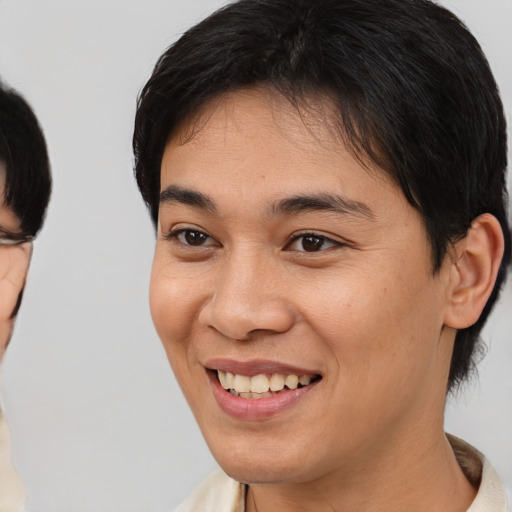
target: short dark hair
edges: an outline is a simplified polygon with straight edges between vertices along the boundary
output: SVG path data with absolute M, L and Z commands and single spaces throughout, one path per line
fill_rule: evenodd
M 499 294 L 510 258 L 511 240 L 507 216 L 506 168 L 507 164 L 506 122 L 497 86 L 480 46 L 461 21 L 449 11 L 428 0 L 240 0 L 221 9 L 189 30 L 160 57 L 149 80 L 139 95 L 133 141 L 136 180 L 154 221 L 158 218 L 161 160 L 167 140 L 181 123 L 195 114 L 211 99 L 224 93 L 254 86 L 267 86 L 276 90 L 293 103 L 319 95 L 329 98 L 334 106 L 332 117 L 337 118 L 343 140 L 358 158 L 373 161 L 397 182 L 408 200 L 422 215 L 432 249 L 434 273 L 439 269 L 450 244 L 464 237 L 476 217 L 487 212 L 495 216 L 501 224 L 505 239 L 505 253 L 493 292 L 480 318 L 473 326 L 458 331 L 449 376 L 450 390 L 465 379 L 474 367 L 480 331 Z
M 51 182 L 50 167 L 46 144 L 43 132 L 33 111 L 23 97 L 0 81 L 0 161 L 5 165 L 6 175 L 3 201 L 5 205 L 11 208 L 19 220 L 21 229 L 22 235 L 31 237 L 35 236 L 42 226 L 51 191 Z

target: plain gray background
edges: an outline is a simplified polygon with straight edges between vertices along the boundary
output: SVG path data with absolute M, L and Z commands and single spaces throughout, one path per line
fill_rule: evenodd
M 102 1 L 54 0 L 0 0 L 0 74 L 31 101 L 47 134 L 54 175 L 54 191 L 45 228 L 37 240 L 27 289 L 12 344 L 5 360 L 1 385 L 4 405 L 13 433 L 15 461 L 28 488 L 28 508 L 35 512 L 122 512 L 170 511 L 215 465 L 175 382 L 151 322 L 148 306 L 148 284 L 154 239 L 152 228 L 132 177 L 131 138 L 136 95 L 148 77 L 158 56 L 179 34 L 223 3 L 214 0 L 164 1 L 106 0 Z M 512 488 L 512 286 L 509 281 L 504 298 L 484 335 L 490 349 L 480 371 L 480 381 L 472 383 L 447 409 L 447 430 L 468 440 L 485 452 L 507 483 L 509 493 Z M 512 82 L 512 0 L 451 0 L 444 2 L 465 20 L 484 47 L 500 86 L 511 126 Z

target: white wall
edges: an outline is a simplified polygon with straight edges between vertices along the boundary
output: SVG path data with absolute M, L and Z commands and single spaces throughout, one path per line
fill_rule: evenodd
M 171 510 L 214 465 L 170 371 L 149 317 L 147 292 L 153 245 L 153 230 L 132 178 L 131 137 L 136 94 L 148 77 L 158 55 L 184 30 L 222 3 L 214 0 L 180 2 L 169 0 L 0 0 L 0 74 L 30 100 L 43 124 L 49 142 L 55 186 L 47 224 L 36 243 L 29 282 L 14 337 L 5 362 L 2 381 L 3 402 L 13 431 L 15 459 L 29 490 L 29 509 L 36 512 L 138 512 Z M 485 451 L 512 490 L 512 286 L 509 282 L 506 296 L 486 333 L 491 349 L 482 367 L 480 381 L 448 409 L 448 430 L 467 439 Z M 482 43 L 501 86 L 511 126 L 512 84 L 512 2 L 508 0 L 452 0 L 448 2 L 468 23 Z

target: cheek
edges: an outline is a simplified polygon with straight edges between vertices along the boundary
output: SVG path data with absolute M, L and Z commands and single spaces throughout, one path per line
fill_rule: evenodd
M 168 360 L 183 392 L 188 396 L 187 391 L 190 387 L 189 376 L 189 367 L 190 335 L 192 327 L 191 320 L 193 316 L 190 305 L 191 301 L 183 280 L 170 273 L 166 269 L 162 270 L 156 257 L 151 274 L 150 289 L 150 310 L 154 325 L 167 355 Z
M 160 261 L 157 254 L 153 264 L 150 283 L 150 308 L 153 321 L 158 334 L 166 350 L 169 345 L 181 345 L 186 339 L 191 326 L 191 320 L 194 314 L 193 310 L 194 296 L 192 283 L 180 276 L 179 272 L 174 271 Z
M 434 354 L 442 325 L 439 299 L 433 280 L 417 278 L 421 273 L 398 272 L 391 264 L 388 269 L 380 267 L 378 274 L 369 267 L 366 272 L 351 273 L 336 281 L 332 280 L 329 287 L 320 282 L 314 292 L 308 294 L 310 320 L 320 338 L 325 340 L 339 369 L 340 378 L 348 385 L 362 389 L 375 386 L 402 386 L 415 372 L 424 372 Z M 336 287 L 331 284 L 337 282 Z

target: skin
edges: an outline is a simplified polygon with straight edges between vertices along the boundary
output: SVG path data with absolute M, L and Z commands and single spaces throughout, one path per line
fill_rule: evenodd
M 321 115 L 323 103 L 300 114 L 274 91 L 254 89 L 229 94 L 210 104 L 171 137 L 164 152 L 161 169 L 161 201 L 150 293 L 151 314 L 174 371 L 211 451 L 225 472 L 239 481 L 249 483 L 247 510 L 261 512 L 274 510 L 465 511 L 476 494 L 459 467 L 442 429 L 448 371 L 456 329 L 468 322 L 468 295 L 478 309 L 488 291 L 468 292 L 468 288 L 485 280 L 465 240 L 455 247 L 438 272 L 433 274 L 431 253 L 422 219 L 393 182 L 381 170 L 365 168 L 349 153 Z M 215 358 L 244 362 L 263 359 L 306 369 L 323 378 L 296 403 L 269 418 L 254 420 L 235 418 L 225 413 L 215 401 L 205 365 Z M 345 198 L 345 209 L 275 208 L 289 197 L 337 195 Z M 475 229 L 499 257 L 499 237 L 492 220 L 482 219 L 486 229 Z M 165 192 L 187 189 L 207 197 L 208 205 L 187 204 L 182 195 Z M 320 250 L 305 251 L 305 233 L 313 237 Z M 488 265 L 490 281 L 496 265 Z M 191 237 L 201 242 L 190 246 Z
M 13 246 L 0 246 L 0 362 L 11 337 L 14 321 L 13 314 L 20 294 L 24 287 L 31 255 L 31 242 Z M 0 233 L 20 233 L 20 221 L 9 207 L 4 204 L 5 167 L 0 161 L 0 197 L 2 201 L 0 205 Z

